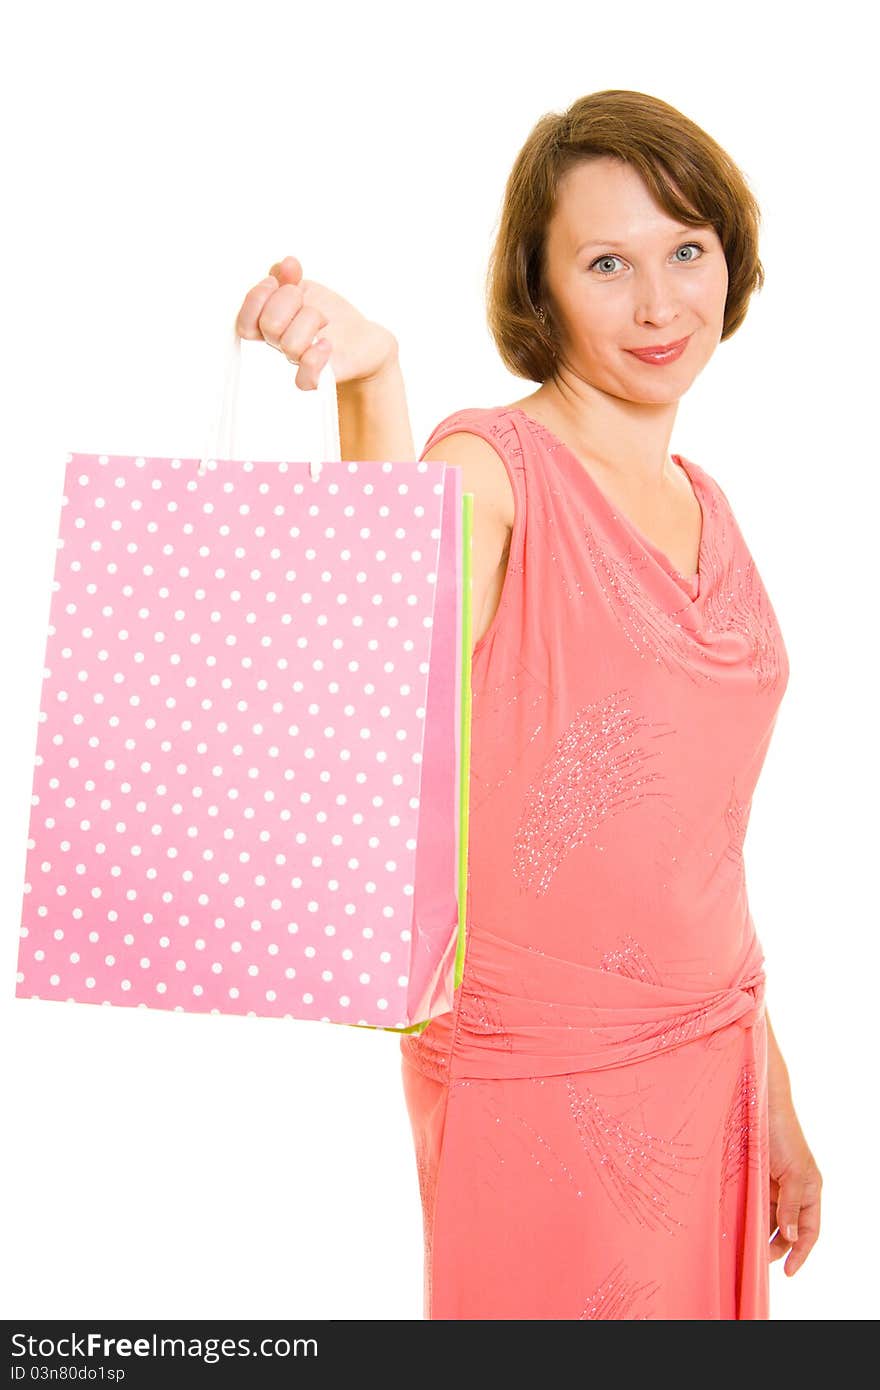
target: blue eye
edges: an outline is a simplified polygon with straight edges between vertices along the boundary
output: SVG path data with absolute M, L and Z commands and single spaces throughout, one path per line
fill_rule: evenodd
M 704 247 L 699 243 L 693 242 L 684 244 L 677 250 L 687 249 L 691 247 L 696 248 L 702 255 L 704 251 Z M 687 258 L 691 260 L 695 258 Z
M 588 268 L 592 270 L 604 261 L 612 261 L 622 259 L 618 256 L 610 252 L 595 259 Z M 696 242 L 684 243 L 677 251 L 689 248 L 694 248 L 702 254 L 704 254 L 705 249 L 702 244 Z M 611 272 L 601 272 L 601 278 L 610 278 Z M 678 263 L 687 264 L 694 260 L 694 257 L 690 257 L 685 260 Z

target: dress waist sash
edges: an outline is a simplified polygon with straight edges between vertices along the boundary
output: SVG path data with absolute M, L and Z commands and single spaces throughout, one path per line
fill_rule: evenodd
M 407 1037 L 403 1054 L 424 1072 L 435 1077 L 447 1067 L 450 1079 L 527 1078 L 615 1068 L 706 1037 L 736 1023 L 745 1028 L 753 1027 L 764 1015 L 765 978 L 762 949 L 754 934 L 734 983 L 709 992 L 662 984 L 617 971 L 591 967 L 532 950 L 481 929 L 471 932 L 457 1010 L 433 1020 L 422 1034 Z

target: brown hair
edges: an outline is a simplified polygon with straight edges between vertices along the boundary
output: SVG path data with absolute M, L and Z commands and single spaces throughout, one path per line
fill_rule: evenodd
M 580 97 L 563 114 L 549 113 L 539 119 L 517 156 L 506 185 L 499 227 L 489 261 L 486 285 L 488 325 L 504 364 L 516 375 L 542 383 L 554 375 L 556 355 L 552 304 L 545 285 L 546 229 L 554 211 L 559 181 L 569 169 L 589 159 L 611 155 L 635 167 L 660 206 L 687 225 L 712 224 L 721 242 L 728 267 L 728 288 L 721 340 L 729 338 L 743 323 L 751 294 L 763 287 L 764 271 L 758 256 L 759 208 L 746 179 L 727 153 L 702 129 L 665 101 L 636 91 L 610 89 Z

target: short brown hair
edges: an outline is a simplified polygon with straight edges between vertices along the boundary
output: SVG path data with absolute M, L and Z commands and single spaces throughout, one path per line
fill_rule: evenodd
M 663 210 L 689 225 L 712 224 L 721 242 L 728 266 L 728 289 L 721 340 L 729 338 L 743 323 L 752 292 L 762 289 L 765 273 L 758 256 L 759 208 L 743 174 L 726 152 L 701 128 L 665 101 L 636 91 L 610 89 L 580 97 L 563 114 L 549 113 L 539 119 L 517 156 L 507 181 L 498 230 L 489 261 L 486 287 L 488 326 L 504 363 L 516 375 L 542 383 L 555 374 L 553 312 L 545 286 L 546 231 L 555 206 L 559 181 L 570 168 L 595 157 L 615 157 L 635 167 Z

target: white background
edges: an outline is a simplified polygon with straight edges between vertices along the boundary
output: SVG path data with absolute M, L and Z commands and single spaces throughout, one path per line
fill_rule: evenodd
M 416 446 L 454 409 L 508 402 L 535 388 L 502 369 L 484 322 L 485 267 L 509 166 L 537 118 L 592 90 L 622 86 L 662 97 L 710 131 L 745 172 L 762 208 L 766 285 L 736 337 L 721 346 L 680 407 L 671 447 L 702 464 L 726 489 L 780 619 L 792 677 L 754 802 L 745 849 L 751 906 L 766 956 L 769 1012 L 790 1071 L 798 1115 L 825 1179 L 820 1243 L 793 1280 L 771 1266 L 773 1318 L 875 1318 L 877 938 L 877 302 L 874 112 L 863 7 L 742 4 L 736 7 L 573 4 L 305 5 L 79 4 L 8 10 L 2 36 L 4 390 L 2 545 L 4 636 L 0 1015 L 3 1317 L 419 1319 L 422 1315 L 421 1217 L 416 1172 L 400 1080 L 398 1035 L 321 1025 L 13 999 L 33 766 L 65 452 L 196 456 L 214 417 L 228 332 L 245 291 L 286 253 L 398 335 Z M 294 368 L 263 344 L 245 344 L 243 365 L 273 404 L 242 436 L 248 457 L 304 457 L 318 398 L 293 387 Z

